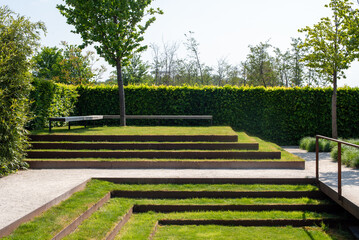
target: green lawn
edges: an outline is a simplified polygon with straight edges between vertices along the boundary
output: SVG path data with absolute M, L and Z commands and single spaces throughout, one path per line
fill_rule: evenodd
M 160 126 L 152 127 L 137 126 L 115 127 L 110 127 L 106 126 L 102 127 L 95 127 L 85 128 L 82 126 L 73 126 L 69 131 L 67 127 L 59 127 L 53 128 L 51 133 L 48 132 L 48 129 L 32 131 L 31 134 L 39 135 L 60 134 L 66 134 L 73 135 L 71 134 L 88 135 L 234 135 L 236 134 L 231 127 L 223 126 L 189 127 L 164 127 Z
M 50 209 L 33 220 L 20 226 L 12 235 L 3 239 L 49 239 L 75 219 L 90 206 L 99 200 L 108 192 L 114 190 L 136 190 L 213 191 L 276 191 L 280 190 L 295 191 L 313 191 L 317 190 L 317 186 L 307 185 L 272 185 L 268 184 L 264 185 L 256 184 L 252 185 L 240 184 L 215 184 L 211 185 L 205 184 L 186 184 L 182 185 L 172 184 L 139 185 L 125 184 L 116 184 L 104 181 L 92 180 L 83 191 L 76 193 L 69 199 Z M 183 204 L 194 204 L 198 205 L 215 204 L 320 204 L 330 203 L 326 200 L 303 198 L 292 199 L 280 198 L 251 198 L 229 199 L 210 199 L 206 198 L 186 199 L 141 199 L 113 198 L 108 202 L 81 225 L 76 231 L 64 239 L 103 239 L 110 230 L 134 204 L 164 204 L 168 205 Z M 116 239 L 147 239 L 153 228 L 156 221 L 160 219 L 264 219 L 318 219 L 337 216 L 331 214 L 299 211 L 285 212 L 279 211 L 246 212 L 230 211 L 209 211 L 205 212 L 173 213 L 164 214 L 150 212 L 141 214 L 134 214 Z M 278 228 L 266 228 L 269 234 L 277 234 Z M 323 236 L 327 236 L 322 230 L 317 229 L 315 234 L 323 234 Z M 161 230 L 158 234 L 159 237 L 166 232 Z M 198 231 L 194 229 L 191 234 L 198 234 Z M 299 236 L 292 239 L 301 239 Z M 295 229 L 294 232 L 303 230 Z M 262 232 L 259 229 L 258 234 Z
M 215 240 L 261 240 L 265 239 L 282 240 L 300 239 L 301 240 L 326 240 L 332 239 L 329 235 L 324 232 L 321 228 L 317 227 L 298 228 L 288 227 L 240 227 L 218 226 L 211 225 L 209 226 L 160 226 L 155 235 L 154 240 L 194 240 L 198 239 Z

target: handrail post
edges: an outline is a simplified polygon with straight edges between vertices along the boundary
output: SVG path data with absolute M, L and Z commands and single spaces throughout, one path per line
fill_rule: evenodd
M 316 179 L 318 183 L 319 181 L 319 139 L 317 135 L 316 137 Z
M 341 161 L 341 153 L 342 151 L 341 144 L 342 143 L 338 142 L 338 199 L 341 200 L 342 196 L 342 178 Z

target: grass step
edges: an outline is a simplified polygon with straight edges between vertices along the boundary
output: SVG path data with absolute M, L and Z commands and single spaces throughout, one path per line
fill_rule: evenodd
M 231 151 L 233 152 L 213 151 L 204 151 L 198 152 L 194 151 L 190 152 L 184 151 L 163 151 L 159 152 L 153 151 L 132 151 L 122 152 L 106 151 L 102 152 L 94 151 L 82 151 L 78 152 L 74 151 L 27 151 L 27 157 L 31 159 L 32 158 L 42 159 L 43 158 L 137 158 L 160 159 L 165 159 L 169 158 L 174 159 L 281 159 L 281 152 L 239 152 Z
M 111 198 L 135 198 L 158 199 L 178 199 L 201 198 L 215 198 L 219 199 L 224 198 L 302 198 L 304 197 L 316 199 L 321 199 L 325 198 L 324 194 L 319 191 L 220 191 L 222 192 L 216 191 L 136 191 L 116 190 L 111 192 Z
M 233 226 L 290 226 L 294 227 L 315 226 L 320 226 L 324 222 L 329 225 L 334 225 L 338 223 L 338 219 L 332 219 L 262 219 L 258 219 L 222 220 L 196 220 L 188 219 L 190 220 L 183 219 L 159 220 L 158 223 L 160 225 L 210 225 Z M 341 219 L 341 223 L 345 222 Z
M 259 148 L 258 143 L 31 143 L 33 149 L 60 149 L 77 150 L 81 149 L 96 150 L 104 149 L 115 150 L 184 150 L 186 149 L 191 150 L 228 150 L 232 149 L 241 150 L 258 150 Z
M 50 142 L 59 141 L 66 141 L 77 142 L 82 141 L 99 142 L 238 142 L 238 135 L 30 135 L 29 138 L 33 141 L 52 141 Z
M 280 211 L 304 211 L 327 212 L 337 212 L 341 209 L 338 205 L 332 204 L 265 204 L 257 205 L 259 204 L 251 205 L 226 205 L 222 204 L 212 205 L 160 205 L 149 204 L 145 205 L 133 205 L 133 213 L 156 212 L 164 213 L 177 212 L 187 212 L 210 211 L 269 211 L 273 210 Z

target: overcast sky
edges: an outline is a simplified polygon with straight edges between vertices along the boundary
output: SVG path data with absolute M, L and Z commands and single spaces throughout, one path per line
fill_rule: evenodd
M 199 48 L 201 61 L 211 66 L 215 65 L 218 59 L 224 58 L 231 64 L 235 65 L 244 60 L 249 52 L 248 45 L 256 45 L 260 42 L 264 42 L 270 39 L 271 44 L 284 50 L 290 47 L 291 37 L 303 36 L 297 30 L 306 26 L 311 26 L 319 21 L 321 17 L 331 16 L 330 11 L 323 6 L 330 0 L 303 0 L 299 1 L 287 0 L 193 0 L 155 0 L 152 7 L 159 7 L 164 11 L 164 15 L 157 16 L 157 21 L 146 32 L 144 44 L 156 43 L 157 44 L 176 42 L 180 44 L 186 40 L 184 34 L 193 31 L 195 37 L 199 43 Z M 61 4 L 62 0 L 0 0 L 1 5 L 8 5 L 14 12 L 30 17 L 32 21 L 43 21 L 47 28 L 47 35 L 42 37 L 42 45 L 47 46 L 59 46 L 61 41 L 66 41 L 71 44 L 81 44 L 80 36 L 71 33 L 72 26 L 67 25 L 65 19 L 56 8 L 56 4 Z M 347 73 L 347 79 L 341 80 L 340 85 L 359 86 L 359 63 L 355 62 Z M 186 57 L 186 48 L 182 45 L 178 52 L 179 57 Z M 144 53 L 144 60 L 151 60 L 151 52 Z M 111 71 L 111 66 L 105 66 Z

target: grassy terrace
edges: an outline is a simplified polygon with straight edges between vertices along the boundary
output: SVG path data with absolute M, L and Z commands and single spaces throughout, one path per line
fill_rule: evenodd
M 76 193 L 69 199 L 52 208 L 30 222 L 23 224 L 6 239 L 50 239 L 79 216 L 107 193 L 114 190 L 143 191 L 157 190 L 166 191 L 254 191 L 318 191 L 317 187 L 310 185 L 264 185 L 256 184 L 250 185 L 240 184 L 215 184 L 211 185 L 203 184 L 186 184 L 182 185 L 172 184 L 139 185 L 125 184 L 116 184 L 104 181 L 92 180 L 83 191 Z M 196 198 L 192 199 L 148 199 L 112 198 L 98 211 L 93 214 L 78 227 L 76 231 L 63 239 L 103 239 L 108 233 L 128 211 L 134 204 L 179 205 L 221 205 L 228 204 L 240 205 L 259 204 L 309 204 L 313 205 L 330 204 L 329 200 L 303 198 L 249 198 L 227 199 Z M 223 232 L 223 236 L 229 236 L 221 239 L 249 239 L 248 236 L 257 236 L 253 239 L 333 239 L 330 234 L 334 233 L 342 239 L 350 239 L 350 235 L 346 232 L 342 232 L 337 229 L 315 227 L 311 228 L 275 227 L 248 227 L 197 226 L 160 226 L 154 239 L 217 239 L 218 233 Z M 134 214 L 116 237 L 116 239 L 147 239 L 153 230 L 155 223 L 161 219 L 217 219 L 221 220 L 244 219 L 325 219 L 329 218 L 336 219 L 342 217 L 334 214 L 306 211 L 202 211 L 198 212 L 186 212 L 160 213 L 150 212 Z M 181 235 L 183 231 L 187 231 L 185 235 Z M 170 238 L 168 237 L 171 232 L 173 233 Z M 243 233 L 238 235 L 239 230 Z
M 69 130 L 64 127 L 60 128 L 55 128 L 51 134 L 63 134 L 104 135 L 108 134 L 115 135 L 115 134 L 122 135 L 136 135 L 140 134 L 147 135 L 197 135 L 195 134 L 204 135 L 238 135 L 238 143 L 259 143 L 259 151 L 264 152 L 281 152 L 281 159 L 271 159 L 270 161 L 302 161 L 304 160 L 285 151 L 280 147 L 273 143 L 265 141 L 257 137 L 248 136 L 245 132 L 235 132 L 229 127 L 121 127 L 104 127 L 92 128 L 74 127 L 74 129 Z M 118 161 L 178 161 L 178 159 L 143 159 L 137 158 L 119 159 L 103 158 L 105 159 L 97 158 L 72 158 L 67 159 L 28 159 L 28 161 L 34 160 L 39 161 Z M 181 159 L 181 161 L 225 161 L 229 159 L 213 159 L 209 160 L 193 159 Z M 236 159 L 235 161 L 269 161 L 265 159 L 261 160 Z M 35 131 L 31 134 L 50 134 L 45 130 L 41 131 Z M 49 149 L 44 151 L 62 151 L 58 149 L 54 150 Z M 188 150 L 184 149 L 179 151 L 185 151 L 189 152 L 195 150 Z M 75 150 L 76 151 L 95 151 L 93 150 Z M 110 151 L 108 150 L 95 150 L 97 151 Z M 232 150 L 221 150 L 224 151 L 234 151 Z M 244 152 L 249 150 L 239 150 Z M 124 152 L 129 150 L 120 150 Z M 73 151 L 71 150 L 63 150 L 66 151 Z M 145 151 L 152 151 L 150 150 L 142 150 Z M 230 161 L 234 161 L 231 158 Z
M 283 240 L 294 239 L 309 240 L 326 240 L 333 239 L 320 228 L 318 227 L 307 227 L 303 228 L 283 227 L 279 228 L 263 227 L 240 227 L 218 226 L 212 225 L 210 226 L 160 226 L 154 238 L 156 240 L 187 240 L 198 239 L 219 240 L 245 240 L 243 239 L 254 240 L 272 239 Z
M 73 135 L 71 134 L 88 135 L 235 135 L 236 133 L 229 127 L 220 126 L 198 127 L 164 127 L 160 126 L 152 127 L 132 126 L 122 127 L 95 127 L 85 128 L 82 126 L 73 126 L 70 131 L 67 127 L 59 127 L 53 128 L 50 134 L 47 129 L 44 130 L 32 131 L 31 134 L 38 135 L 47 135 L 66 134 Z

